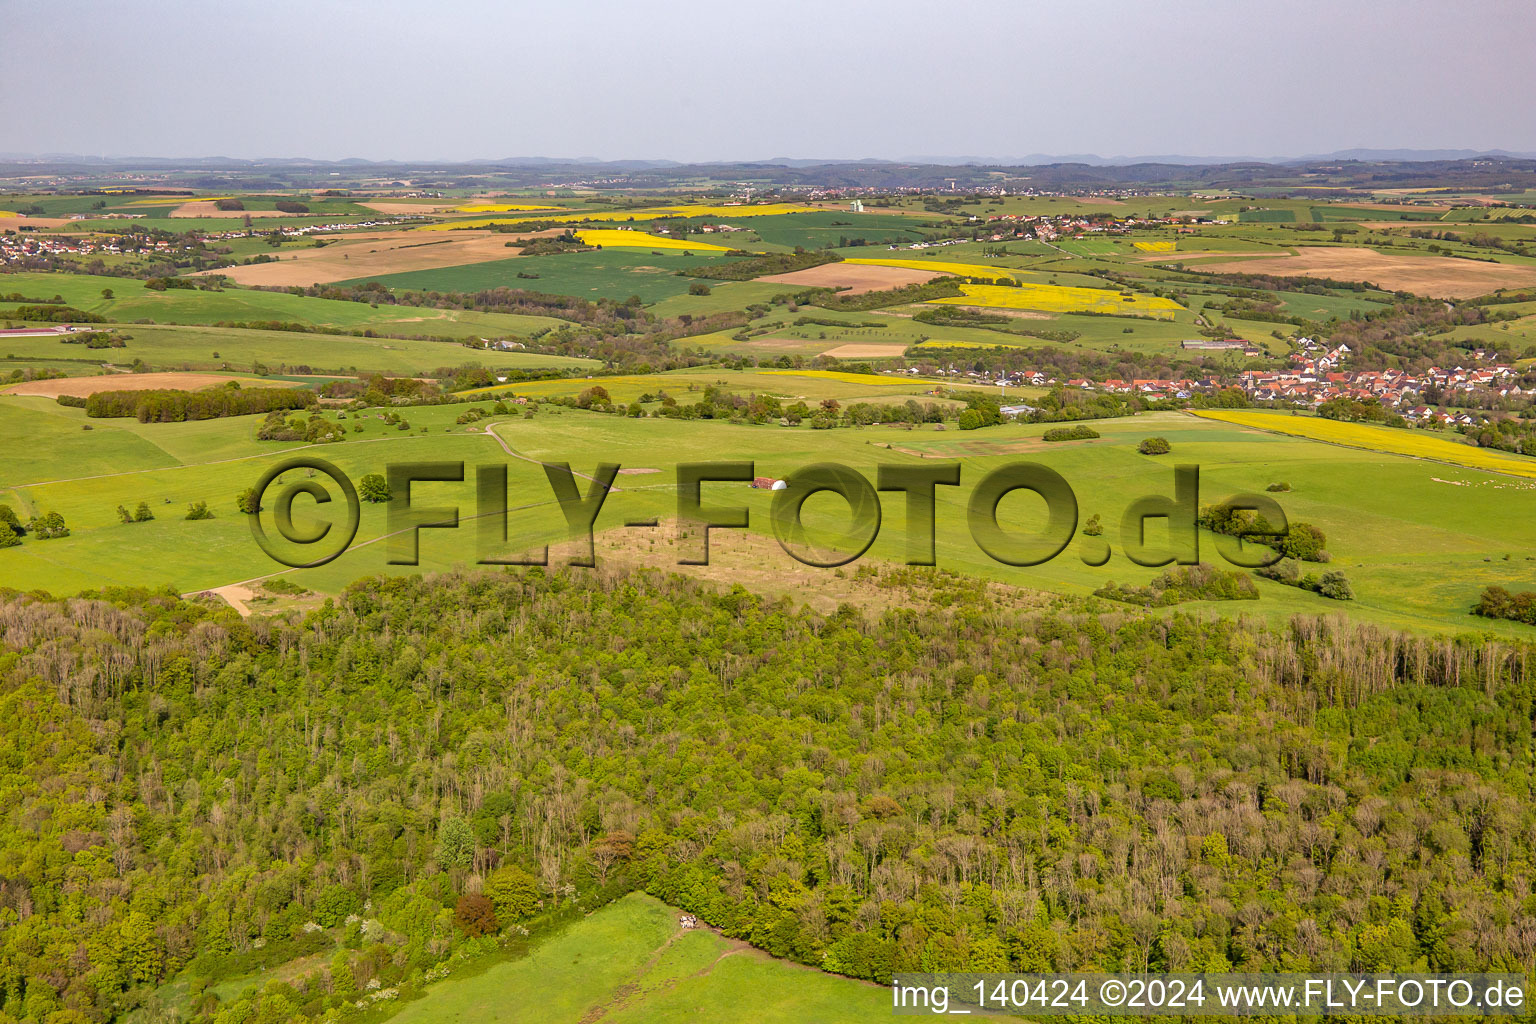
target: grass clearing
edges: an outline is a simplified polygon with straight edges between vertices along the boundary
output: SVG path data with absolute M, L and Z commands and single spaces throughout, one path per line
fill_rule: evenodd
M 396 1024 L 525 1024 L 578 1024 L 600 1020 L 617 1024 L 657 1024 L 685 1019 L 706 1024 L 741 1021 L 743 1006 L 752 1006 L 750 1020 L 773 1024 L 814 1021 L 824 1024 L 852 1024 L 888 1010 L 888 990 L 774 959 L 705 929 L 681 931 L 677 911 L 646 895 L 635 893 L 599 910 L 541 942 L 522 958 L 495 963 L 473 975 L 447 977 L 389 1019 Z

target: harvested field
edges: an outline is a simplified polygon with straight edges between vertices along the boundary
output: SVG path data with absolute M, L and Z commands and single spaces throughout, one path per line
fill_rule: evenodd
M 399 201 L 380 200 L 368 202 L 358 202 L 362 206 L 380 213 L 399 216 L 428 215 L 444 210 L 454 209 L 462 201 L 454 200 L 439 202 L 426 202 L 410 200 Z
M 61 395 L 87 397 L 98 392 L 138 390 L 198 390 L 236 380 L 242 387 L 296 387 L 296 382 L 219 374 L 167 372 L 166 373 L 120 374 L 51 379 L 26 382 L 9 387 L 4 393 L 55 398 Z
M 292 217 L 296 215 L 276 210 L 220 210 L 213 200 L 182 203 L 169 213 L 170 218 L 200 218 L 241 219 L 248 216 L 254 219 Z
M 893 358 L 902 356 L 907 346 L 899 343 L 848 343 L 826 350 L 822 355 L 840 359 L 876 358 Z
M 1274 254 L 1270 252 L 1240 251 L 1189 251 L 1180 250 L 1173 252 L 1164 252 L 1140 255 L 1131 257 L 1134 262 L 1183 262 L 1191 260 L 1202 260 L 1214 258 L 1226 258 L 1255 257 L 1266 258 Z
M 1536 286 L 1536 268 L 1531 268 L 1444 257 L 1386 254 L 1359 247 L 1318 247 L 1302 246 L 1291 256 L 1271 256 L 1228 263 L 1201 263 L 1201 269 L 1282 276 L 1309 276 L 1371 283 L 1384 288 L 1440 298 L 1469 298 L 1505 288 Z
M 860 294 L 925 282 L 941 275 L 937 272 L 907 268 L 858 264 L 844 262 L 824 265 L 787 273 L 766 276 L 756 279 L 765 282 L 780 283 L 800 288 L 817 287 L 846 289 L 848 294 Z
M 506 259 L 520 253 L 519 247 L 508 247 L 509 235 L 478 231 L 445 236 L 406 231 L 378 233 L 353 242 L 345 235 L 323 248 L 303 249 L 274 262 L 233 267 L 199 273 L 224 275 L 241 285 L 302 286 L 405 272 L 443 268 Z
M 814 347 L 815 342 L 805 338 L 785 337 L 762 337 L 741 343 L 741 347 L 767 351 L 776 351 L 781 352 Z
M 15 230 L 22 226 L 34 229 L 55 229 L 65 227 L 78 222 L 66 217 L 52 217 L 22 216 L 12 214 L 10 219 L 6 220 L 5 230 Z
M 1421 213 L 1427 211 L 1448 211 L 1453 208 L 1450 204 L 1440 203 L 1427 204 L 1423 203 L 1410 204 L 1377 202 L 1341 202 L 1333 205 L 1343 208 L 1386 211 L 1408 213 Z

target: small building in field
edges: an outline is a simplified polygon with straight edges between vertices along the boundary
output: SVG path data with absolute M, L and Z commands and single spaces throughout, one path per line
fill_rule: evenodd
M 751 486 L 755 489 L 770 490 L 783 490 L 787 489 L 787 484 L 785 480 L 768 477 L 760 476 L 754 478 Z

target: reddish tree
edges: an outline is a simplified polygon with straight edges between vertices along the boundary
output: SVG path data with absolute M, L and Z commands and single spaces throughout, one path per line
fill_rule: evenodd
M 494 905 L 490 899 L 483 895 L 464 895 L 458 900 L 455 911 L 455 923 L 464 934 L 472 938 L 490 934 L 497 930 L 498 924 Z

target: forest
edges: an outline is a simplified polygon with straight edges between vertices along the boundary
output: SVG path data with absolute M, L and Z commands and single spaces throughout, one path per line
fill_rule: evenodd
M 9 591 L 0 605 L 0 1021 L 107 1022 L 155 1005 L 154 988 L 180 974 L 190 984 L 198 1021 L 315 1020 L 384 985 L 406 997 L 440 974 L 449 955 L 556 908 L 641 888 L 774 955 L 877 982 L 900 970 L 1526 970 L 1535 954 L 1532 649 L 1475 637 L 1404 636 L 1334 618 L 1297 618 L 1282 628 L 1168 612 L 1154 615 L 1095 598 L 1004 603 L 977 586 L 944 609 L 910 606 L 901 587 L 923 585 L 924 570 L 862 571 L 896 598 L 879 614 L 845 605 L 830 614 L 652 572 L 533 570 L 363 579 L 312 612 L 240 618 L 229 608 L 148 590 L 103 590 L 65 599 Z M 319 953 L 311 973 L 224 1002 L 206 986 L 246 966 Z

